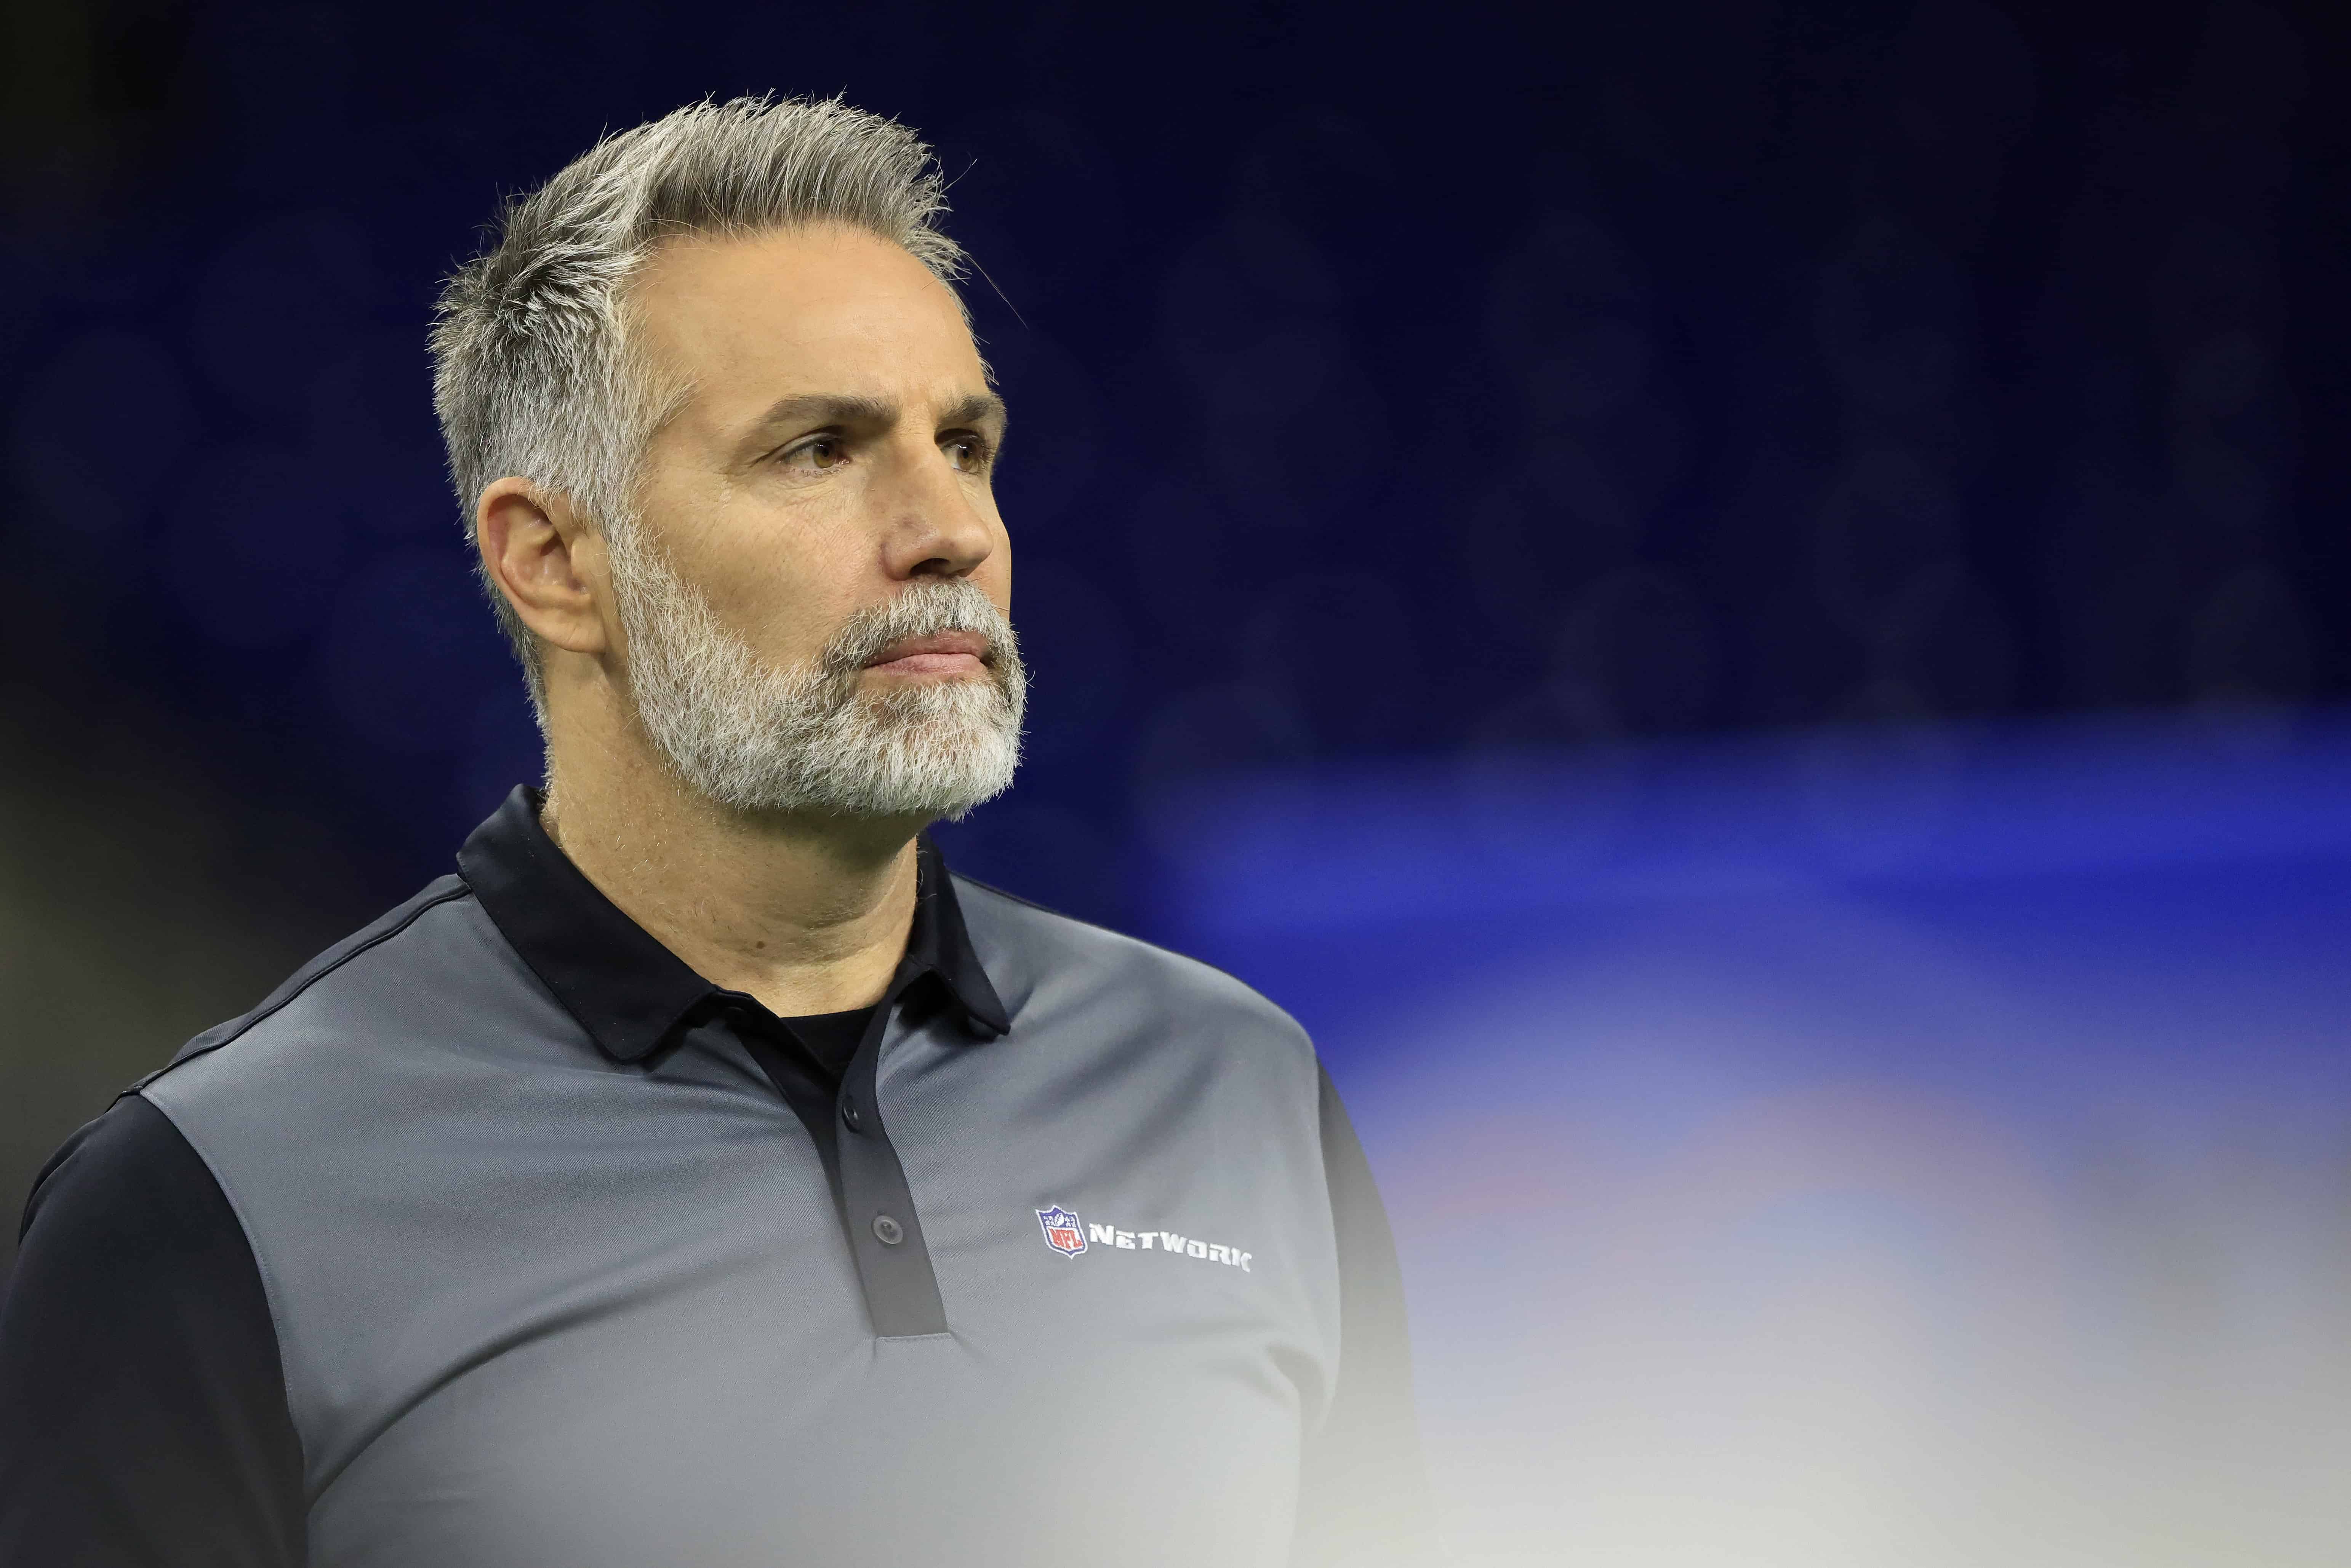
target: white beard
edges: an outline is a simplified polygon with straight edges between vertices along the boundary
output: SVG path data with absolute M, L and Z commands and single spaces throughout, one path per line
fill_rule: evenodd
M 810 669 L 781 671 L 763 664 L 747 642 L 722 624 L 704 596 L 677 576 L 637 527 L 625 527 L 606 540 L 618 605 L 628 641 L 629 680 L 641 724 L 677 777 L 714 802 L 738 810 L 810 810 L 842 816 L 956 819 L 1008 788 L 1019 761 L 1027 677 L 1011 625 L 980 589 L 964 579 L 924 579 L 850 619 Z M 988 639 L 987 680 L 936 680 L 877 693 L 860 691 L 860 671 L 885 647 L 902 639 L 950 631 L 976 632 Z

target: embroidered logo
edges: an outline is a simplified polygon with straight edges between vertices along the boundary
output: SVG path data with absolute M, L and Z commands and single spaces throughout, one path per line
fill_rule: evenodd
M 1046 1240 L 1054 1250 L 1067 1257 L 1073 1257 L 1086 1250 L 1087 1241 L 1078 1215 L 1057 1206 L 1035 1211 Z
M 1127 1231 L 1110 1225 L 1081 1223 L 1079 1215 L 1057 1206 L 1035 1211 L 1049 1246 L 1064 1256 L 1073 1258 L 1088 1249 L 1089 1239 L 1103 1247 L 1132 1250 L 1150 1250 L 1216 1263 L 1250 1272 L 1254 1254 L 1228 1244 L 1209 1242 L 1177 1233 L 1154 1230 Z

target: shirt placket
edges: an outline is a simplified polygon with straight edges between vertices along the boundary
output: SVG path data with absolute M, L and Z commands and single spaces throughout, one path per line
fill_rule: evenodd
M 906 1033 L 898 1005 L 910 986 L 930 975 L 930 967 L 909 959 L 873 1013 L 826 1115 L 808 1103 L 803 1071 L 783 1058 L 771 1034 L 738 1012 L 732 1020 L 738 1037 L 784 1100 L 797 1111 L 818 1146 L 876 1336 L 883 1338 L 915 1337 L 949 1332 L 919 1213 L 875 1092 L 879 1061 Z
M 943 1303 L 921 1222 L 895 1145 L 882 1115 L 876 1092 L 879 1060 L 906 1032 L 896 1006 L 902 994 L 918 974 L 903 974 L 868 1025 L 866 1034 L 843 1077 L 839 1097 L 839 1197 L 850 1244 L 856 1258 L 871 1318 L 878 1337 L 909 1337 L 948 1333 Z

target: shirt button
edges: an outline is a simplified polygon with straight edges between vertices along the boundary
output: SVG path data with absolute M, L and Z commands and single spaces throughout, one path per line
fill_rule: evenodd
M 845 1102 L 842 1106 L 841 1113 L 845 1123 L 852 1129 L 862 1128 L 862 1115 L 854 1102 Z
M 904 1239 L 904 1230 L 899 1222 L 891 1216 L 884 1214 L 876 1217 L 872 1223 L 872 1232 L 883 1245 L 895 1247 Z

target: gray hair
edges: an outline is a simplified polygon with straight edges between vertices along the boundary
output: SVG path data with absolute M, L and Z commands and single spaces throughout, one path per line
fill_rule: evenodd
M 961 278 L 964 253 L 937 225 L 946 211 L 944 184 L 929 149 L 908 127 L 834 100 L 763 97 L 694 104 L 603 140 L 538 189 L 507 203 L 493 246 L 449 278 L 439 299 L 430 340 L 436 405 L 455 488 L 469 527 L 480 493 L 497 478 L 514 475 L 568 497 L 607 535 L 629 526 L 639 462 L 646 442 L 674 408 L 682 389 L 661 388 L 632 344 L 627 311 L 630 283 L 664 242 L 692 235 L 747 235 L 820 222 L 854 225 L 901 246 L 949 285 Z M 522 664 L 534 706 L 544 723 L 544 681 L 537 643 L 485 571 L 482 584 Z

